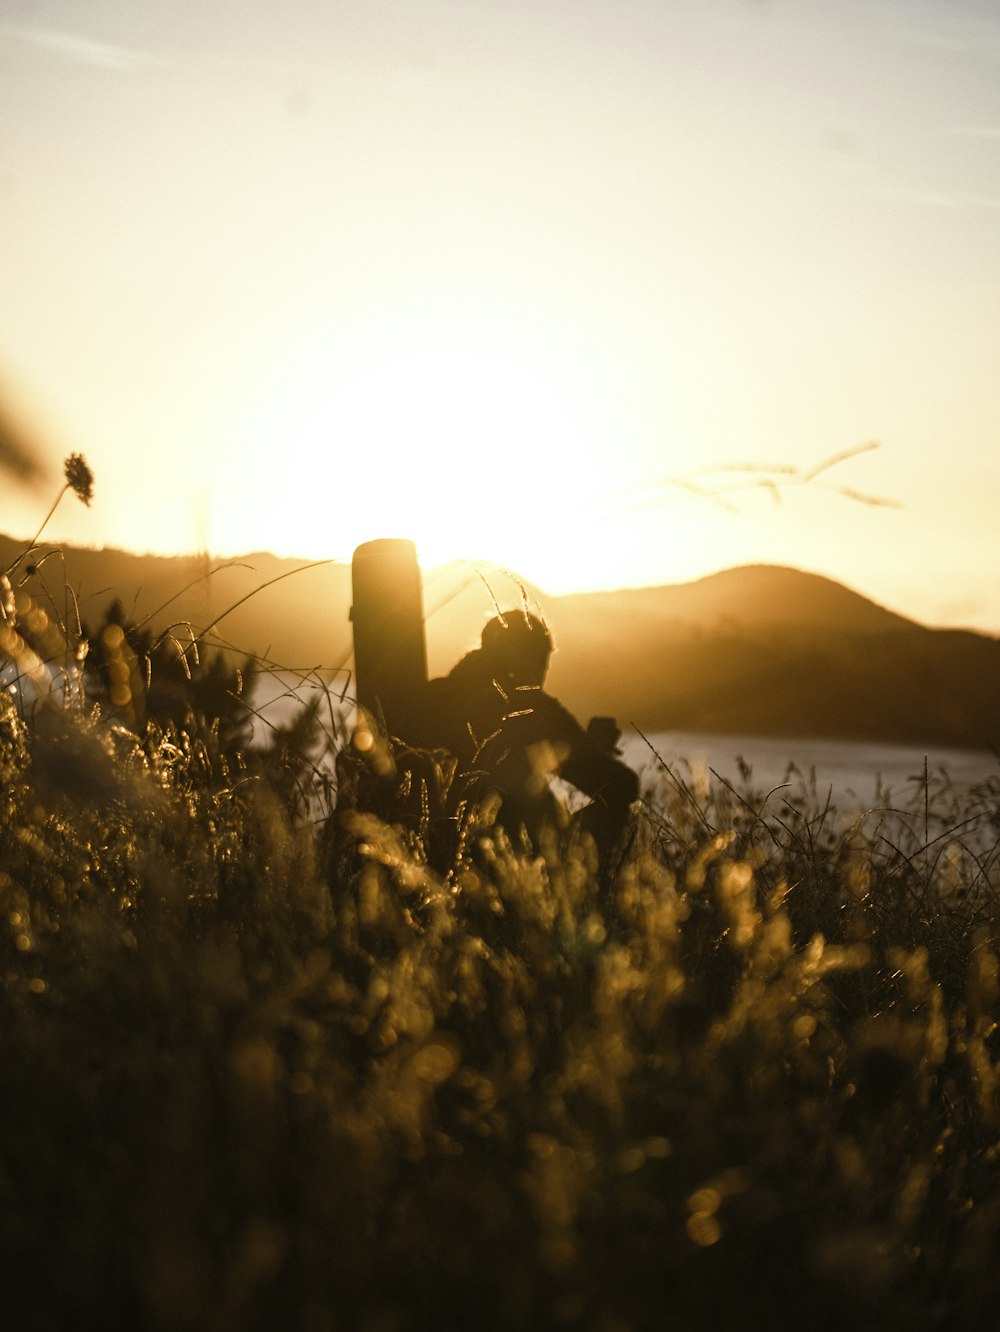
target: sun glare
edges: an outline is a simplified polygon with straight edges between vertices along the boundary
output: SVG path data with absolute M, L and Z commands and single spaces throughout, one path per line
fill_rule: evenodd
M 495 338 L 411 335 L 366 346 L 313 371 L 273 407 L 258 432 L 256 450 L 270 479 L 260 500 L 259 528 L 272 548 L 286 553 L 345 556 L 360 542 L 387 535 L 414 539 L 425 568 L 456 557 L 504 563 L 545 587 L 565 580 L 568 532 L 608 489 L 612 463 L 601 412 L 585 379 L 557 359 Z

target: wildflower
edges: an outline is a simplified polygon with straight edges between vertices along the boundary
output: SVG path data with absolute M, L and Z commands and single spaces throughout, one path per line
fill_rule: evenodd
M 74 492 L 80 501 L 88 506 L 93 496 L 93 474 L 83 455 L 78 453 L 71 453 L 63 465 L 67 484 Z

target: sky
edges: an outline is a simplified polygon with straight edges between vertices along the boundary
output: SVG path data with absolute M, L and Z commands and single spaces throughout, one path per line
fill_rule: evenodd
M 160 553 L 272 551 L 305 559 L 347 558 L 362 540 L 411 536 L 427 566 L 449 557 L 502 565 L 551 593 L 680 582 L 745 562 L 792 565 L 829 576 L 920 622 L 1000 632 L 1000 447 L 1000 9 L 986 0 L 470 0 L 0 0 L 0 407 L 20 421 L 47 473 L 34 486 L 0 474 L 0 531 L 29 539 L 58 489 L 61 459 L 82 451 L 96 475 L 91 508 L 64 497 L 45 539 Z

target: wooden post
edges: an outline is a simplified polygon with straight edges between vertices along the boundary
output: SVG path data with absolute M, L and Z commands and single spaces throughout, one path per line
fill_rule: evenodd
M 415 696 L 426 682 L 428 676 L 421 575 L 413 541 L 387 538 L 364 543 L 355 550 L 352 562 L 352 620 L 355 656 L 355 683 L 358 704 L 377 722 L 383 721 L 390 736 L 405 725 Z

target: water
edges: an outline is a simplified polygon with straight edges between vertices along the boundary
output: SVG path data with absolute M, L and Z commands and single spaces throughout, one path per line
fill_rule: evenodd
M 820 801 L 829 793 L 833 802 L 845 810 L 910 801 L 928 779 L 932 787 L 946 781 L 958 791 L 971 790 L 991 777 L 1000 778 L 1000 759 L 988 752 L 803 738 L 782 738 L 682 732 L 664 732 L 622 737 L 624 759 L 640 773 L 655 775 L 666 767 L 687 781 L 700 781 L 713 772 L 741 789 L 745 786 L 744 769 L 749 769 L 748 783 L 765 793 L 787 782 L 815 790 Z
M 272 671 L 255 676 L 248 701 L 255 712 L 252 721 L 251 745 L 266 746 L 274 728 L 287 726 L 303 706 L 318 700 L 317 722 L 331 744 L 339 744 L 353 715 L 354 707 L 353 698 L 342 697 L 337 683 L 331 685 L 320 678 Z

